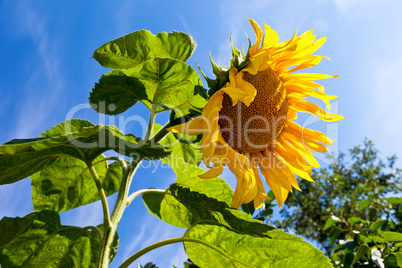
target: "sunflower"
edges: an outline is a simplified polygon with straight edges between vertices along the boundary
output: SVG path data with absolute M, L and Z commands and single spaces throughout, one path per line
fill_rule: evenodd
M 329 100 L 336 98 L 324 93 L 324 87 L 312 81 L 321 79 L 339 77 L 335 75 L 293 72 L 317 65 L 324 56 L 311 55 L 325 42 L 325 38 L 316 39 L 311 30 L 297 37 L 297 31 L 290 40 L 280 43 L 277 33 L 265 24 L 265 36 L 259 25 L 254 20 L 249 19 L 256 36 L 255 45 L 250 45 L 246 56 L 232 45 L 233 58 L 229 69 L 218 68 L 211 59 L 217 79 L 213 81 L 207 78 L 208 84 L 217 88 L 210 91 L 211 97 L 203 109 L 201 115 L 185 123 L 169 128 L 171 132 L 192 135 L 202 134 L 201 144 L 204 164 L 210 169 L 199 177 L 206 179 L 215 177 L 221 174 L 226 164 L 238 179 L 231 206 L 237 208 L 242 204 L 254 201 L 254 207 L 259 209 L 268 197 L 260 177 L 260 172 L 265 177 L 265 181 L 273 192 L 280 208 L 292 189 L 300 190 L 295 175 L 313 182 L 310 176 L 313 167 L 321 167 L 311 152 L 328 152 L 327 146 L 334 142 L 321 132 L 302 127 L 293 121 L 297 116 L 297 112 L 310 113 L 325 121 L 337 121 L 344 117 L 327 112 L 318 106 L 304 99 L 306 97 L 315 97 L 324 101 L 329 109 Z

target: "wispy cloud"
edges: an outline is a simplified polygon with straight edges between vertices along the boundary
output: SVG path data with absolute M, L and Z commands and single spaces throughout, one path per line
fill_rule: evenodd
M 55 38 L 51 44 L 49 38 L 47 21 L 44 18 L 30 1 L 25 1 L 16 3 L 14 16 L 16 31 L 21 35 L 29 37 L 34 45 L 34 53 L 29 56 L 26 60 L 28 67 L 31 62 L 35 68 L 29 67 L 31 73 L 22 87 L 20 91 L 22 97 L 19 101 L 19 114 L 13 136 L 19 138 L 26 137 L 30 137 L 43 129 L 43 124 L 53 114 L 49 111 L 58 106 L 64 85 L 64 81 L 60 71 L 58 54 L 60 53 Z

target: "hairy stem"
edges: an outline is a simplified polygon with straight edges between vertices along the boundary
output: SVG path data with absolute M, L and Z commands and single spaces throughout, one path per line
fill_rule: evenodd
M 152 105 L 150 113 L 150 117 L 148 126 L 146 134 L 144 140 L 146 142 L 148 141 L 150 136 L 152 132 L 153 127 L 155 119 L 155 116 L 154 105 Z
M 166 191 L 167 190 L 155 189 L 143 189 L 138 191 L 137 191 L 131 194 L 127 199 L 127 206 L 130 205 L 131 202 L 138 196 L 144 193 L 155 192 L 161 193 L 165 193 Z
M 141 161 L 141 160 L 137 161 L 133 161 L 123 174 L 123 177 L 118 194 L 117 200 L 111 216 L 111 225 L 109 229 L 104 232 L 104 238 L 99 258 L 98 265 L 99 268 L 104 268 L 108 267 L 110 260 L 110 250 L 112 246 L 116 233 L 118 225 L 126 207 L 127 202 L 127 198 L 129 191 L 132 179 Z
M 104 217 L 104 230 L 109 229 L 111 222 L 107 200 L 105 192 L 103 188 L 99 179 L 99 177 L 93 165 L 90 163 L 91 164 L 87 164 L 89 170 L 93 178 L 97 188 L 100 198 L 102 205 Z
M 130 202 L 137 196 L 145 192 L 152 191 L 159 191 L 155 189 L 151 189 L 141 190 L 134 193 L 129 197 L 128 196 L 129 191 L 132 180 L 135 173 L 138 167 L 142 161 L 142 159 L 136 159 L 131 162 L 129 166 L 125 166 L 125 161 L 120 159 L 113 159 L 118 160 L 122 163 L 123 169 L 123 176 L 122 180 L 115 205 L 112 214 L 110 218 L 110 228 L 105 229 L 99 257 L 97 268 L 105 268 L 109 266 L 110 258 L 110 252 L 116 233 L 118 225 L 121 219 L 125 209 Z M 146 135 L 144 139 L 145 143 L 149 141 L 153 144 L 157 143 L 165 137 L 169 133 L 165 130 L 169 125 L 169 123 L 167 124 L 154 135 L 150 141 L 150 137 L 154 123 L 155 117 L 154 107 L 152 107 L 150 117 L 150 119 Z

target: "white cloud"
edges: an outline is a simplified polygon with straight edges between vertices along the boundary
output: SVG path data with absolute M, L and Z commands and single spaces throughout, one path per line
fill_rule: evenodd
M 333 0 L 333 1 L 338 9 L 342 11 L 347 11 L 358 4 L 361 0 Z
M 35 53 L 31 54 L 26 60 L 26 68 L 30 73 L 22 87 L 19 91 L 22 96 L 18 104 L 20 109 L 14 132 L 14 138 L 24 138 L 36 135 L 43 130 L 43 126 L 46 120 L 52 116 L 51 110 L 57 108 L 60 100 L 60 94 L 63 90 L 64 84 L 59 65 L 58 55 L 60 52 L 55 39 L 49 42 L 48 26 L 46 21 L 37 9 L 29 1 L 20 2 L 16 7 L 14 15 L 16 24 L 16 30 L 20 35 L 29 37 L 34 45 L 32 49 Z

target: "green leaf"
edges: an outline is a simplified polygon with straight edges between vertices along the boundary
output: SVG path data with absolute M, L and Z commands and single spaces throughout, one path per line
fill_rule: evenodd
M 280 267 L 294 265 L 301 267 L 330 267 L 329 261 L 322 252 L 300 238 L 284 233 L 280 230 L 269 232 L 272 228 L 257 221 L 239 210 L 230 208 L 227 202 L 223 202 L 175 184 L 169 187 L 170 195 L 186 208 L 186 213 L 191 213 L 191 218 L 187 222 L 192 224 L 186 233 L 186 237 L 203 241 L 223 252 L 224 256 L 207 246 L 191 242 L 185 242 L 185 249 L 191 260 L 200 267 L 266 267 L 260 265 L 270 265 Z M 171 214 L 184 215 L 182 211 L 176 211 L 172 210 Z
M 327 220 L 325 224 L 325 226 L 323 230 L 325 230 L 333 226 L 335 223 L 340 222 L 340 219 L 334 216 L 333 216 Z
M 283 230 L 273 230 L 268 232 L 269 238 L 264 238 L 232 232 L 224 226 L 209 224 L 198 224 L 187 233 L 187 237 L 200 240 L 225 253 L 225 256 L 215 250 L 202 244 L 190 242 L 185 242 L 185 250 L 191 260 L 199 267 L 332 267 L 330 261 L 326 258 L 322 252 L 300 238 L 290 234 L 284 233 Z
M 4 217 L 0 220 L 0 248 L 4 247 L 4 246 L 15 239 L 32 225 L 33 221 L 32 219 L 27 219 L 18 217 L 14 218 Z
M 397 252 L 392 254 L 395 255 L 397 259 L 397 263 L 399 267 L 402 267 L 402 252 Z
M 61 212 L 94 202 L 100 199 L 96 186 L 88 167 L 84 162 L 74 158 L 66 156 L 62 156 L 39 172 L 31 175 L 32 187 L 32 202 L 35 210 L 52 210 L 57 212 Z M 122 169 L 119 162 L 115 162 L 108 166 L 107 161 L 102 161 L 104 157 L 100 155 L 95 161 L 94 167 L 98 175 L 103 188 L 107 196 L 111 195 L 119 190 L 122 174 Z
M 0 249 L 0 265 L 3 267 L 66 267 L 95 267 L 100 249 L 100 238 L 98 232 L 90 228 L 83 228 L 61 225 L 59 216 L 56 212 L 50 211 L 43 211 L 39 212 L 32 212 L 23 218 L 34 222 L 33 224 L 10 243 Z
M 360 246 L 355 255 L 353 260 L 352 265 L 359 261 L 363 255 L 367 255 L 365 256 L 369 257 L 370 249 L 367 245 L 364 244 Z
M 77 119 L 72 119 L 60 124 L 43 134 L 42 138 L 32 139 L 25 139 L 13 140 L 5 144 L 0 146 L 0 185 L 5 184 L 13 183 L 29 176 L 41 170 L 55 161 L 61 156 L 69 156 L 90 163 L 105 151 L 113 149 L 127 156 L 138 156 L 149 159 L 164 157 L 168 155 L 161 146 L 152 146 L 149 144 L 144 144 L 140 138 L 136 138 L 132 136 L 124 136 L 115 126 L 90 126 L 90 122 Z
M 168 164 L 177 174 L 176 183 L 177 185 L 189 188 L 193 190 L 229 204 L 231 203 L 233 192 L 228 184 L 223 180 L 219 178 L 207 179 L 202 179 L 197 176 L 206 172 L 206 171 L 197 166 L 202 156 L 201 152 L 198 146 L 188 145 L 182 143 L 184 142 L 179 142 L 171 132 L 166 138 L 160 142 L 160 144 L 169 148 L 170 154 L 161 160 L 164 164 Z
M 387 204 L 402 204 L 402 198 L 400 197 L 389 197 L 387 200 Z
M 89 101 L 92 108 L 98 112 L 103 114 L 116 115 L 122 113 L 134 105 L 139 101 L 150 102 L 144 85 L 137 78 L 124 75 L 118 75 L 110 72 L 104 76 L 103 74 L 90 93 Z
M 343 231 L 344 233 L 344 230 L 340 228 L 336 227 L 335 227 L 331 233 L 330 237 L 330 241 L 328 246 L 331 247 L 334 243 L 338 237 Z
M 246 204 L 242 204 L 241 207 L 242 211 L 250 215 L 253 215 L 254 211 L 255 213 L 254 202 L 252 201 Z
M 144 202 L 151 214 L 170 224 L 178 227 L 187 228 L 193 223 L 193 216 L 189 210 L 185 206 L 172 196 L 169 188 L 165 193 L 145 193 L 142 197 Z M 177 181 L 175 185 L 188 188 L 223 202 L 228 205 L 231 201 L 232 191 L 226 182 L 220 178 L 216 178 L 205 180 L 198 177 L 198 174 L 202 174 L 204 171 L 198 167 L 190 164 L 186 168 L 182 173 L 178 174 Z
M 343 262 L 344 263 L 344 267 L 350 267 L 350 264 L 351 266 L 354 259 L 354 254 L 352 252 L 348 251 L 344 257 Z
M 385 267 L 390 268 L 397 268 L 401 266 L 398 266 L 398 262 L 397 257 L 393 254 L 389 254 L 391 255 L 386 256 L 384 260 Z
M 206 94 L 199 76 L 192 67 L 181 61 L 169 58 L 154 58 L 139 64 L 135 68 L 120 70 L 115 70 L 107 74 L 102 76 L 91 92 L 89 99 L 93 109 L 101 113 L 114 115 L 125 111 L 135 104 L 139 101 L 145 104 L 151 110 L 153 105 L 155 113 L 167 110 L 175 110 L 179 115 L 186 114 L 191 110 L 202 110 L 206 102 Z
M 382 234 L 382 235 L 385 241 L 390 242 L 398 242 L 402 241 L 402 233 L 396 232 L 387 231 Z
M 374 202 L 374 201 L 370 199 L 365 199 L 367 200 L 363 200 L 361 203 L 360 201 L 359 210 L 360 211 L 366 208 L 371 204 Z
M 150 31 L 142 30 L 127 35 L 109 42 L 98 48 L 94 53 L 93 58 L 97 60 L 100 64 L 106 68 L 117 69 L 125 69 L 132 68 L 145 61 L 157 57 L 162 57 L 171 58 L 183 61 L 187 61 L 194 51 L 196 47 L 196 43 L 190 34 L 179 32 L 167 33 L 163 32 L 158 34 L 158 36 L 153 35 Z
M 49 138 L 61 136 L 65 136 L 66 134 L 79 132 L 81 131 L 85 131 L 85 128 L 90 128 L 95 126 L 90 122 L 90 121 L 82 119 L 72 119 L 61 123 L 42 133 L 40 138 Z
M 181 134 L 176 134 L 170 133 L 159 143 L 167 149 L 171 153 L 166 158 L 162 159 L 162 162 L 170 165 L 175 172 L 179 174 L 185 172 L 185 169 L 188 164 L 193 164 L 198 166 L 202 160 L 202 153 L 200 145 L 198 139 L 194 136 L 185 135 Z
M 378 229 L 382 227 L 383 225 L 387 224 L 388 221 L 386 220 L 377 220 L 377 221 L 371 224 L 370 226 L 370 230 L 373 232 L 374 232 Z
M 190 226 L 192 221 L 192 216 L 191 214 L 184 205 L 180 203 L 173 197 L 169 194 L 168 189 L 166 193 L 144 193 L 142 196 L 144 202 L 149 212 L 163 221 L 175 226 L 183 228 L 186 228 Z
M 348 223 L 349 222 L 352 227 L 354 225 L 352 224 L 359 223 L 367 223 L 369 222 L 358 217 L 352 217 L 348 219 Z

